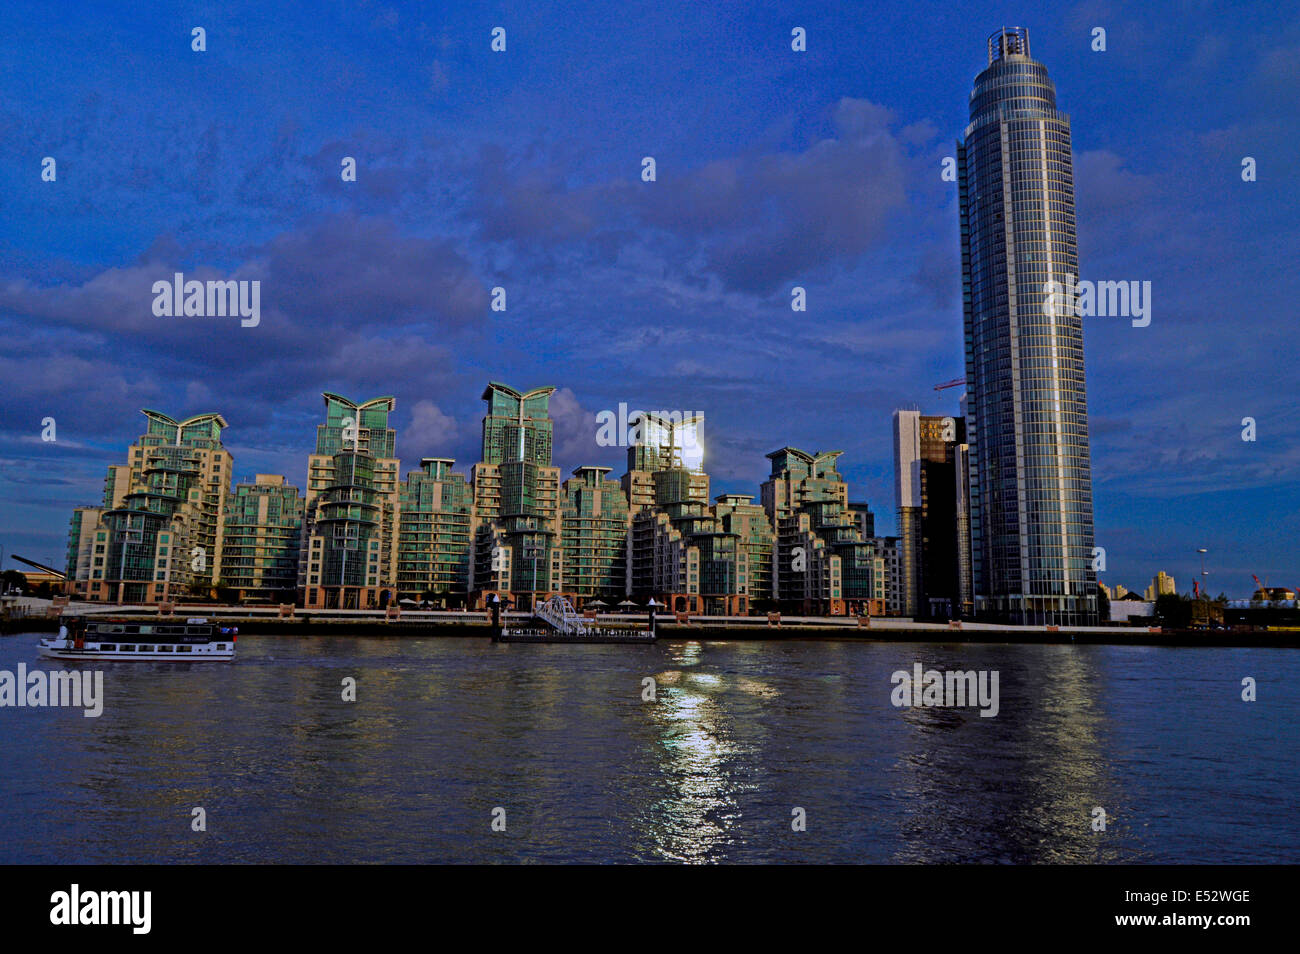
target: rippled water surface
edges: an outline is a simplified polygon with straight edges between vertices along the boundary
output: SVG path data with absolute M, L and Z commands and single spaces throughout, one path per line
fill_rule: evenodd
M 105 711 L 95 720 L 74 709 L 0 708 L 0 862 L 832 861 L 837 862 L 1300 862 L 1299 654 L 1289 650 L 901 644 L 847 641 L 665 642 L 650 646 L 521 646 L 470 639 L 245 637 L 235 664 L 104 663 Z M 1001 711 L 982 719 L 977 709 L 894 708 L 891 675 L 920 661 L 926 668 L 997 670 Z M 39 665 L 35 635 L 0 637 L 0 671 Z M 1241 679 L 1257 679 L 1258 702 L 1241 701 Z M 344 678 L 357 680 L 357 702 L 341 701 Z M 207 832 L 190 830 L 195 806 L 206 811 Z M 657 681 L 657 701 L 642 701 L 644 677 Z M 1106 831 L 1091 830 L 1093 808 L 1107 811 Z M 794 808 L 806 812 L 806 831 L 791 830 Z M 492 831 L 492 812 L 505 809 L 506 831 Z

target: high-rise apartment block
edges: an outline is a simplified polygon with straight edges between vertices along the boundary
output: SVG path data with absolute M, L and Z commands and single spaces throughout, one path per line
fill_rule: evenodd
M 224 516 L 225 530 L 220 581 L 242 601 L 293 602 L 298 578 L 298 564 L 304 515 L 304 501 L 297 487 L 287 483 L 283 476 L 258 474 L 252 483 L 238 483 L 227 497 Z
M 1078 267 L 1070 120 L 1057 106 L 1056 91 L 1044 65 L 1031 58 L 1027 30 L 1005 27 L 988 39 L 988 66 L 976 77 L 970 97 L 970 122 L 957 149 L 962 256 L 970 496 L 971 573 L 975 613 L 1015 623 L 1082 624 L 1096 621 L 1096 579 L 1092 569 L 1093 514 L 1081 320 L 1072 307 L 1056 308 L 1054 289 L 1068 285 L 1071 306 Z
M 551 464 L 553 429 L 548 406 L 553 387 L 540 387 L 524 393 L 494 381 L 482 393 L 488 409 L 482 425 L 482 456 L 472 469 L 476 523 L 473 565 L 475 601 L 482 606 L 490 595 L 506 596 L 522 608 L 530 608 L 561 592 L 564 554 L 561 535 L 560 469 Z
M 583 465 L 564 484 L 552 459 L 551 386 L 521 392 L 494 381 L 483 392 L 482 454 L 466 477 L 449 457 L 427 457 L 403 476 L 397 455 L 392 396 L 358 402 L 327 391 L 303 493 L 279 475 L 260 474 L 229 489 L 232 460 L 219 441 L 225 420 L 206 414 L 180 423 L 149 411 L 149 432 L 128 452 L 128 463 L 109 467 L 102 506 L 76 509 L 70 523 L 67 556 L 69 592 L 86 599 L 149 602 L 214 595 L 251 602 L 296 602 L 308 609 L 378 609 L 399 601 L 438 608 L 485 607 L 494 595 L 515 609 L 530 609 L 552 596 L 564 596 L 578 607 L 658 604 L 668 612 L 733 616 L 781 608 L 802 614 L 884 613 L 896 596 L 897 540 L 874 538 L 875 519 L 867 503 L 848 503 L 848 487 L 835 467 L 840 451 L 812 454 L 788 447 L 769 455 L 773 469 L 757 504 L 753 494 L 722 493 L 711 504 L 699 434 L 703 415 L 657 412 L 641 420 L 622 481 L 611 480 L 609 467 Z
M 410 471 L 400 489 L 397 581 L 400 597 L 442 608 L 465 606 L 469 598 L 474 524 L 474 502 L 473 489 L 464 475 L 453 471 L 454 459 L 427 457 L 421 460 L 419 469 Z
M 383 607 L 396 597 L 397 573 L 397 520 L 400 508 L 398 488 L 400 463 L 395 454 L 395 433 L 387 420 L 396 403 L 392 397 L 379 397 L 359 404 L 333 393 L 324 393 L 326 418 L 317 428 L 316 452 L 309 457 L 299 581 L 303 606 L 311 608 L 356 609 Z
M 862 517 L 848 505 L 848 488 L 835 467 L 841 451 L 810 453 L 786 446 L 767 455 L 772 464 L 770 477 L 761 486 L 762 501 L 776 532 L 774 597 L 781 609 L 805 614 L 884 613 L 883 563 L 862 534 Z
M 219 580 L 224 540 L 223 514 L 233 460 L 221 443 L 221 433 L 227 422 L 217 414 L 204 414 L 179 422 L 158 411 L 144 410 L 148 429 L 128 450 L 128 462 L 107 468 L 102 508 L 82 508 L 74 514 L 69 541 L 69 591 L 87 599 L 133 604 L 156 603 L 203 591 Z

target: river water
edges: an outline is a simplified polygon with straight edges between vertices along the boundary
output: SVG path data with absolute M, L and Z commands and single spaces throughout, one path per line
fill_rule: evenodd
M 648 646 L 500 646 L 480 638 L 241 637 L 234 664 L 104 663 L 104 713 L 93 719 L 72 708 L 0 708 L 0 862 L 750 862 L 1271 863 L 1300 861 L 1300 655 L 1295 650 L 890 643 L 857 641 L 663 642 Z M 892 672 L 924 669 L 997 671 L 1000 703 L 996 717 L 981 717 L 978 708 L 894 707 Z M 0 671 L 56 667 L 36 656 L 36 634 L 0 637 Z M 1242 701 L 1244 677 L 1256 679 L 1257 702 Z M 356 680 L 356 702 L 342 700 L 348 678 Z M 202 808 L 206 831 L 194 831 L 195 808 Z M 1105 831 L 1094 830 L 1097 807 L 1105 810 Z M 644 700 L 646 677 L 654 679 L 655 700 Z

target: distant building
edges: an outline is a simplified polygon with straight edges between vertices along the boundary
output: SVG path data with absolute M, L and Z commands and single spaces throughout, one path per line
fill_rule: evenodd
M 305 502 L 298 488 L 287 483 L 284 476 L 257 474 L 253 483 L 238 483 L 225 502 L 225 536 L 220 578 L 225 587 L 235 591 L 239 600 L 295 601 Z
M 966 483 L 958 480 L 964 465 L 965 427 L 961 417 L 923 415 L 916 411 L 898 410 L 894 412 L 895 483 L 901 556 L 903 614 L 907 616 L 948 619 L 959 615 L 964 596 L 969 604 L 969 593 L 963 581 L 969 579 L 969 520 Z
M 1114 622 L 1127 622 L 1133 619 L 1145 619 L 1155 617 L 1155 602 L 1129 599 L 1118 599 L 1110 603 L 1110 610 L 1109 621 Z
M 1176 594 L 1175 580 L 1163 571 L 1158 571 L 1151 585 L 1147 587 L 1144 595 L 1146 600 L 1153 601 L 1162 595 Z

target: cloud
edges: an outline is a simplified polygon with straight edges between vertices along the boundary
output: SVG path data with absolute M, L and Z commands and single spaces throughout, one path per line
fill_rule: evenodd
M 562 478 L 578 466 L 598 464 L 608 459 L 613 452 L 596 444 L 596 412 L 584 407 L 573 390 L 567 387 L 561 387 L 549 398 L 549 410 L 553 425 L 553 463 L 562 468 Z
M 444 412 L 431 400 L 419 400 L 411 407 L 411 421 L 402 434 L 398 444 L 406 457 L 438 456 L 449 456 L 457 436 L 457 424 L 454 418 Z
M 598 245 L 616 234 L 625 244 L 671 242 L 676 262 L 718 278 L 726 289 L 766 296 L 793 279 L 832 263 L 851 267 L 866 250 L 885 237 L 890 216 L 905 204 L 907 148 L 892 130 L 893 114 L 868 100 L 844 98 L 830 110 L 837 136 L 813 142 L 801 151 L 745 155 L 707 162 L 695 169 L 680 170 L 665 161 L 657 167 L 657 182 L 647 183 L 631 178 L 569 185 L 560 170 L 534 165 L 497 147 L 483 149 L 477 171 L 477 216 L 484 240 L 522 247 L 537 243 L 588 242 Z

